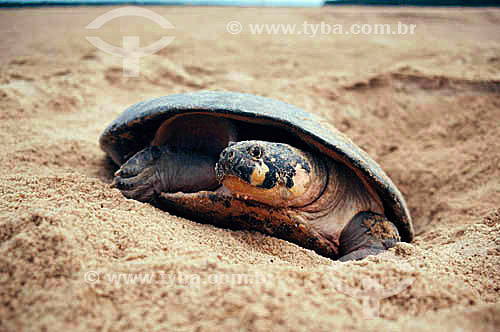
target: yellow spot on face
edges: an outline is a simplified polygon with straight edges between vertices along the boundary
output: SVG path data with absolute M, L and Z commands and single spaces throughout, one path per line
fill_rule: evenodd
M 283 197 L 288 195 L 283 192 L 283 187 L 278 185 L 273 187 L 272 189 L 266 189 L 257 187 L 253 185 L 247 183 L 239 178 L 235 176 L 225 176 L 222 183 L 232 194 L 239 195 L 244 199 L 248 199 L 260 202 L 272 206 L 287 206 L 289 202 Z
M 296 173 L 293 179 L 294 181 L 294 185 L 292 188 L 288 189 L 293 193 L 294 197 L 298 197 L 305 193 L 309 187 L 312 181 L 311 178 L 311 174 L 309 174 L 300 164 L 296 166 Z
M 260 185 L 264 182 L 267 172 L 269 172 L 269 169 L 265 163 L 261 163 L 260 165 L 256 165 L 251 175 L 250 180 L 252 185 L 256 186 Z

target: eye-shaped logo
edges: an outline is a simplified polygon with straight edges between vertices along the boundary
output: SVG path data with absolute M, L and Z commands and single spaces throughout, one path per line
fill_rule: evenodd
M 338 291 L 347 295 L 363 301 L 363 319 L 373 319 L 379 317 L 380 300 L 381 300 L 395 295 L 402 292 L 417 279 L 413 276 L 405 278 L 388 288 L 383 288 L 381 284 L 376 279 L 368 278 L 363 278 L 361 281 L 361 287 L 359 288 L 351 287 L 332 275 L 327 274 L 326 277 L 327 281 Z M 412 265 L 401 260 L 396 256 L 390 252 L 385 255 L 395 263 L 402 272 L 410 273 L 415 272 L 415 270 Z
M 123 75 L 127 77 L 136 77 L 140 75 L 139 62 L 140 58 L 155 53 L 169 45 L 175 38 L 165 36 L 156 42 L 146 47 L 140 48 L 140 38 L 137 36 L 123 36 L 123 49 L 112 45 L 95 36 L 88 36 L 85 38 L 97 48 L 109 54 L 123 58 Z M 112 10 L 100 16 L 87 25 L 85 29 L 98 29 L 107 22 L 116 18 L 127 16 L 137 16 L 147 18 L 155 22 L 164 29 L 176 29 L 167 19 L 152 11 L 144 8 L 130 6 Z

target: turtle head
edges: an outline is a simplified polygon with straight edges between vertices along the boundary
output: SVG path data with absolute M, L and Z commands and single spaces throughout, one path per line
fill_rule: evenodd
M 315 174 L 312 156 L 287 144 L 262 141 L 242 141 L 235 143 L 231 143 L 222 152 L 216 166 L 216 172 L 218 181 L 233 194 L 240 198 L 256 201 L 272 206 L 297 206 L 297 203 L 304 201 L 304 196 L 311 192 L 310 187 L 315 184 Z M 305 197 L 308 202 L 313 200 Z

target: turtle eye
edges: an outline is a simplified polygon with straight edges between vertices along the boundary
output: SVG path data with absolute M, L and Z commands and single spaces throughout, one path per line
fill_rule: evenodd
M 259 146 L 254 146 L 250 148 L 249 152 L 252 157 L 258 159 L 262 157 L 263 155 L 263 151 L 261 147 Z

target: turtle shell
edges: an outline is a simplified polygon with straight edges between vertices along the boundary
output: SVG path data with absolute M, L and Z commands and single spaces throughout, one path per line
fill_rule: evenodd
M 403 196 L 388 176 L 376 162 L 364 151 L 352 142 L 347 136 L 319 117 L 306 112 L 295 106 L 279 101 L 249 94 L 230 92 L 203 91 L 191 93 L 176 94 L 140 102 L 129 107 L 105 129 L 100 138 L 101 147 L 119 166 L 136 152 L 151 144 L 158 129 L 164 121 L 180 115 L 195 114 L 202 114 L 230 118 L 243 125 L 258 126 L 254 131 L 255 135 L 264 131 L 271 132 L 286 133 L 291 140 L 306 146 L 311 150 L 319 152 L 347 165 L 376 191 L 383 202 L 386 217 L 396 225 L 400 234 L 402 241 L 409 242 L 413 239 L 414 232 L 409 212 Z

